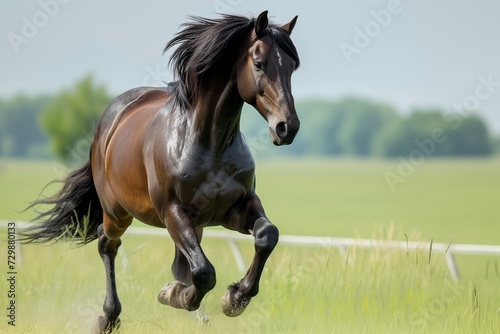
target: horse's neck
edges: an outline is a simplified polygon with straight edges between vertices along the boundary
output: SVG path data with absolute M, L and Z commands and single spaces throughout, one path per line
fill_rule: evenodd
M 227 146 L 235 132 L 239 131 L 239 125 L 240 117 L 243 105 L 243 101 L 239 95 L 235 81 L 229 82 L 224 85 L 213 85 L 213 89 L 209 91 L 197 102 L 194 114 L 193 129 L 197 137 L 207 145 L 215 153 L 221 153 Z

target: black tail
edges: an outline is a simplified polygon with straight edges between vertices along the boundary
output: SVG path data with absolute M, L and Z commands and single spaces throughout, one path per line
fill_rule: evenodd
M 34 242 L 45 242 L 63 240 L 70 240 L 75 242 L 79 245 L 83 245 L 96 239 L 98 226 L 102 223 L 103 211 L 93 181 L 91 165 L 88 161 L 84 166 L 74 171 L 63 181 L 64 185 L 60 191 L 52 197 L 38 200 L 31 204 L 28 208 L 40 205 L 49 205 L 53 207 L 49 210 L 41 213 L 33 221 L 34 225 L 20 233 L 20 241 L 25 243 Z

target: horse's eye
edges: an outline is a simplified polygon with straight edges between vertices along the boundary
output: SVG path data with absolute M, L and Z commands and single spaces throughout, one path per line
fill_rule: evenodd
M 259 61 L 255 60 L 254 61 L 254 66 L 256 70 L 261 71 L 263 70 L 263 63 Z

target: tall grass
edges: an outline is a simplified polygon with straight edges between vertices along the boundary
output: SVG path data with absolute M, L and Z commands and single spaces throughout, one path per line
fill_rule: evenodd
M 271 257 L 263 275 L 260 292 L 240 318 L 226 318 L 219 308 L 220 299 L 227 285 L 241 278 L 226 242 L 206 239 L 203 244 L 207 254 L 216 268 L 218 284 L 205 298 L 203 307 L 210 320 L 208 326 L 196 318 L 195 314 L 162 306 L 155 297 L 163 285 L 173 279 L 169 270 L 173 247 L 169 238 L 125 237 L 121 256 L 117 262 L 118 290 L 123 304 L 122 333 L 388 333 L 496 333 L 500 331 L 498 312 L 500 296 L 499 277 L 493 276 L 479 280 L 454 282 L 449 276 L 442 254 L 433 254 L 429 248 L 416 251 L 375 249 L 370 251 L 351 248 L 342 253 L 334 249 L 319 247 L 302 248 L 279 246 Z M 104 270 L 94 243 L 81 248 L 73 248 L 67 244 L 56 244 L 50 247 L 31 245 L 23 246 L 23 264 L 18 271 L 18 306 L 17 330 L 23 333 L 75 333 L 88 332 L 101 312 L 105 286 Z M 253 247 L 250 243 L 242 243 L 241 247 L 247 260 L 251 259 Z M 2 332 L 11 329 L 2 321 L 0 328 Z

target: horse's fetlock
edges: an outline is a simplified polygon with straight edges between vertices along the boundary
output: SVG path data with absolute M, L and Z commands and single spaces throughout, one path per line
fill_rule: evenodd
M 106 299 L 103 306 L 103 310 L 107 318 L 114 320 L 116 320 L 120 314 L 122 309 L 121 303 L 119 301 L 115 300 L 114 302 L 108 301 L 108 297 Z
M 207 291 L 211 290 L 215 287 L 216 283 L 216 275 L 215 268 L 212 266 L 208 266 L 202 270 L 197 271 L 193 271 L 192 274 L 193 283 L 196 287 L 196 288 L 201 290 L 203 291 Z

